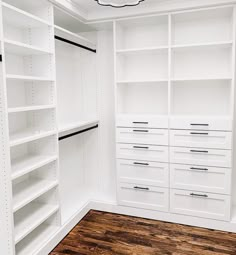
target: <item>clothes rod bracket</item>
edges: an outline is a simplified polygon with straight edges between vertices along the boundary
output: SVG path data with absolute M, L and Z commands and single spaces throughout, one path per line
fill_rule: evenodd
M 87 132 L 94 129 L 98 128 L 98 124 L 89 128 L 84 129 L 77 132 L 72 133 L 61 137 L 60 136 L 58 140 L 60 141 L 71 137 L 74 136 L 78 135 L 79 134 Z
M 58 40 L 59 40 L 66 43 L 73 45 L 77 47 L 79 47 L 86 50 L 90 51 L 94 53 L 96 53 L 96 49 L 93 49 L 88 47 L 74 42 L 61 37 L 55 35 L 55 39 Z

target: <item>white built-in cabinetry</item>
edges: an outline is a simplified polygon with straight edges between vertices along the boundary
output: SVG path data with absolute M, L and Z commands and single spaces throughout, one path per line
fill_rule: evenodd
M 234 106 L 235 60 L 235 22 L 234 15 L 235 11 L 233 6 L 172 13 L 164 15 L 115 20 L 114 25 L 116 113 L 117 169 L 117 188 L 119 205 L 168 212 L 172 214 L 179 214 L 225 221 L 230 221 L 233 202 L 233 192 L 231 188 L 231 183 L 233 179 L 232 170 L 232 139 Z
M 49 2 L 42 0 L 34 3 L 28 0 L 16 1 L 7 0 L 2 3 L 2 25 L 1 29 L 2 51 L 2 74 L 3 82 L 1 99 L 5 104 L 7 115 L 4 120 L 6 129 L 8 134 L 5 134 L 5 151 L 9 156 L 10 162 L 2 166 L 6 176 L 0 176 L 8 181 L 5 185 L 10 184 L 12 194 L 7 197 L 11 201 L 8 218 L 13 217 L 13 222 L 9 221 L 8 232 L 12 223 L 13 246 L 11 246 L 11 238 L 8 238 L 8 248 L 2 247 L 0 253 L 21 255 L 32 254 L 42 247 L 51 235 L 57 231 L 60 225 L 60 204 L 58 194 L 58 145 L 57 124 L 55 68 L 53 12 L 53 7 Z M 4 160 L 8 162 L 8 156 Z

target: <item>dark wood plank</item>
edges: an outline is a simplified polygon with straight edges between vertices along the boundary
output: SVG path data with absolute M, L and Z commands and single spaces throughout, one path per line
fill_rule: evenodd
M 96 211 L 90 211 L 84 218 L 50 254 L 51 255 L 115 255 L 203 255 L 236 255 L 236 234 L 187 226 L 152 220 L 109 213 Z

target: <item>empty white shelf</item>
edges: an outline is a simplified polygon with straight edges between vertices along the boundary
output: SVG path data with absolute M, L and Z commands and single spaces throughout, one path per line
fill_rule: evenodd
M 44 77 L 30 76 L 24 75 L 20 75 L 8 74 L 7 73 L 6 78 L 10 80 L 15 80 L 30 81 L 36 81 L 51 82 L 55 80 L 50 78 Z
M 117 84 L 128 84 L 143 83 L 157 83 L 168 82 L 168 79 L 155 79 L 153 80 L 119 80 L 118 79 Z
M 13 54 L 25 56 L 28 55 L 36 55 L 47 54 L 51 54 L 53 53 L 47 50 L 43 49 L 42 49 L 38 47 L 33 46 L 18 42 L 10 40 L 6 40 L 5 38 L 4 43 L 6 52 Z
M 44 222 L 51 216 L 58 211 L 59 207 L 58 205 L 43 204 L 37 203 L 31 203 L 16 214 L 14 218 L 15 228 L 15 244 L 19 243 L 19 242 L 29 234 L 41 224 Z
M 51 156 L 41 156 L 31 155 L 33 156 L 28 156 L 22 157 L 12 161 L 12 177 L 11 175 L 12 180 L 14 180 L 22 176 L 35 170 L 52 162 L 56 160 L 57 158 L 57 156 L 53 155 L 55 156 L 49 155 Z
M 233 79 L 230 77 L 191 77 L 193 78 L 187 77 L 182 77 L 180 78 L 172 78 L 171 81 L 208 81 L 221 80 L 225 81 L 223 80 L 229 81 Z
M 59 230 L 59 227 L 50 225 L 42 224 L 29 235 L 25 238 L 19 243 L 17 244 L 16 249 L 16 254 L 18 255 L 35 254 L 49 239 L 49 238 Z
M 28 130 L 20 131 L 16 133 L 11 134 L 10 137 L 10 145 L 11 147 L 19 145 L 25 143 L 40 139 L 49 136 L 54 135 L 58 132 L 54 131 L 40 131 L 30 130 L 30 129 Z
M 72 133 L 82 131 L 80 130 L 86 129 L 98 124 L 99 122 L 99 120 L 95 119 L 96 120 L 82 121 L 78 122 L 69 124 L 63 125 L 60 127 L 59 128 L 59 137 L 61 137 Z
M 164 46 L 160 47 L 155 47 L 145 48 L 141 48 L 125 49 L 120 49 L 116 51 L 117 54 L 121 54 L 125 55 L 132 54 L 140 54 L 147 53 L 151 54 L 157 52 L 161 50 L 168 50 L 168 46 Z
M 55 105 L 40 105 L 38 106 L 29 106 L 19 107 L 9 108 L 8 111 L 10 113 L 15 113 L 22 112 L 33 111 L 40 110 L 51 109 L 55 108 Z
M 65 29 L 55 25 L 55 35 L 61 37 L 65 39 L 90 48 L 92 49 L 96 49 L 96 45 L 92 42 L 85 38 L 76 34 Z
M 37 198 L 51 189 L 58 185 L 58 181 L 39 179 L 35 179 L 31 178 L 33 179 L 28 179 L 15 185 L 13 188 L 13 212 L 17 211 Z
M 15 27 L 23 28 L 36 27 L 42 27 L 42 25 L 51 25 L 50 23 L 38 17 L 20 9 L 8 4 L 3 2 L 2 4 L 3 10 L 4 23 L 5 22 Z
M 230 47 L 234 44 L 233 43 L 232 41 L 224 41 L 220 42 L 205 43 L 193 44 L 187 44 L 173 45 L 172 48 L 174 49 L 195 48 L 199 47 L 203 48 L 212 47 L 220 47 L 218 48 L 225 47 Z

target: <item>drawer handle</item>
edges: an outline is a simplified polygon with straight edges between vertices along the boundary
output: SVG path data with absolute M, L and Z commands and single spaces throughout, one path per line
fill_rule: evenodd
M 189 124 L 192 126 L 209 126 L 209 124 L 206 124 L 194 123 Z
M 197 153 L 208 153 L 208 151 L 202 150 L 190 150 L 190 152 Z
M 132 164 L 137 165 L 149 166 L 149 163 L 145 163 L 135 162 Z
M 191 135 L 209 135 L 209 133 L 205 133 L 195 132 L 190 132 Z
M 202 194 L 190 193 L 190 196 L 201 197 L 208 198 L 208 195 L 204 194 L 205 195 Z
M 148 124 L 150 122 L 133 122 L 133 124 Z
M 133 132 L 141 132 L 148 133 L 150 131 L 148 130 L 133 130 Z
M 138 149 L 149 149 L 149 147 L 139 146 L 133 146 L 133 148 Z
M 142 187 L 136 186 L 134 186 L 134 189 L 141 190 L 145 190 L 149 191 L 149 188 Z
M 208 170 L 207 168 L 202 168 L 192 167 L 189 169 L 194 170 L 205 171 L 209 171 Z

